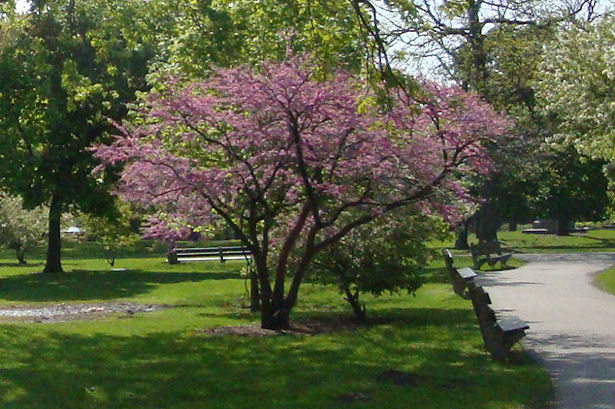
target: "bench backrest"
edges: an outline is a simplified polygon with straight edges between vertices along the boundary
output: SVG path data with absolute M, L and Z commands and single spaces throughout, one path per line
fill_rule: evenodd
M 470 285 L 469 292 L 472 302 L 475 313 L 480 323 L 495 323 L 496 319 L 495 313 L 489 305 L 491 301 L 489 294 L 485 292 L 482 286 Z
M 442 253 L 446 268 L 450 271 L 450 270 L 454 268 L 454 264 L 451 252 L 448 249 L 444 248 L 443 250 L 442 248 Z

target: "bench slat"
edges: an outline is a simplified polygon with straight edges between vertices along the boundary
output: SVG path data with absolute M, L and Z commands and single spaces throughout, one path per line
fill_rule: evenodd
M 458 274 L 463 278 L 467 280 L 470 279 L 477 277 L 477 275 L 474 271 L 474 270 L 469 267 L 465 267 L 463 268 L 457 269 Z
M 529 329 L 529 325 L 526 322 L 515 316 L 511 317 L 507 317 L 497 320 L 496 325 L 504 332 L 508 332 Z

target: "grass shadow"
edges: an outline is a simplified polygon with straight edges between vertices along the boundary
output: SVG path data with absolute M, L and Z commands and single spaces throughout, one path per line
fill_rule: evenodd
M 23 327 L 4 327 L 0 335 L 0 351 L 5 357 L 2 367 L 3 381 L 0 385 L 0 406 L 7 409 L 27 407 L 46 409 L 64 407 L 77 408 L 199 408 L 218 409 L 250 407 L 254 409 L 309 408 L 395 408 L 418 407 L 426 409 L 439 409 L 455 407 L 490 408 L 535 407 L 532 402 L 542 390 L 536 390 L 536 367 L 527 362 L 513 368 L 493 362 L 477 347 L 460 342 L 460 335 L 474 345 L 478 330 L 463 319 L 461 329 L 454 331 L 447 329 L 463 316 L 465 312 L 416 309 L 391 311 L 393 315 L 377 326 L 369 326 L 350 333 L 344 331 L 321 336 L 295 335 L 273 337 L 205 336 L 196 334 L 156 333 L 132 338 L 101 334 L 83 335 L 49 332 L 44 336 L 34 337 Z M 396 385 L 382 378 L 382 374 L 393 370 L 411 373 L 416 382 L 411 385 Z M 340 396 L 367 396 L 366 401 L 340 403 Z M 401 314 L 409 314 L 399 321 Z M 434 317 L 440 322 L 432 323 Z
M 148 292 L 161 285 L 188 282 L 199 282 L 207 280 L 217 280 L 240 279 L 237 273 L 156 272 L 135 270 L 121 271 L 103 271 L 75 270 L 68 273 L 54 274 L 34 273 L 9 276 L 0 279 L 0 299 L 25 302 L 38 302 L 104 300 L 131 297 Z
M 40 262 L 31 263 L 29 262 L 23 264 L 16 262 L 10 263 L 12 262 L 0 262 L 0 268 L 5 267 L 17 267 L 24 268 L 39 267 L 44 265 L 44 263 Z

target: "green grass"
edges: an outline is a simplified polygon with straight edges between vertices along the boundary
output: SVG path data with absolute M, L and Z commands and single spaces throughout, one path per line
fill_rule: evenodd
M 415 296 L 401 295 L 365 298 L 371 319 L 368 326 L 351 325 L 349 310 L 337 292 L 329 287 L 307 284 L 301 288 L 300 301 L 292 315 L 294 322 L 317 321 L 336 330 L 314 335 L 295 333 L 270 337 L 212 336 L 202 330 L 215 327 L 258 323 L 258 316 L 243 308 L 245 287 L 240 275 L 243 262 L 181 264 L 170 266 L 164 262 L 163 251 L 144 245 L 116 263 L 128 271 L 111 271 L 104 261 L 97 258 L 94 245 L 68 243 L 63 275 L 41 275 L 42 260 L 33 258 L 28 266 L 18 266 L 9 258 L 0 259 L 0 305 L 94 302 L 116 300 L 163 304 L 174 307 L 154 313 L 110 316 L 102 320 L 39 324 L 3 322 L 0 326 L 0 408 L 23 408 L 136 408 L 400 408 L 445 409 L 466 408 L 491 409 L 545 408 L 551 395 L 551 383 L 545 371 L 518 352 L 515 364 L 494 363 L 481 347 L 481 338 L 470 303 L 453 295 L 439 259 L 425 270 L 426 283 Z M 400 373 L 410 382 L 397 386 L 386 374 Z M 456 258 L 461 265 L 469 263 L 470 259 Z
M 615 295 L 615 266 L 603 272 L 596 276 L 596 283 L 598 287 L 611 294 Z

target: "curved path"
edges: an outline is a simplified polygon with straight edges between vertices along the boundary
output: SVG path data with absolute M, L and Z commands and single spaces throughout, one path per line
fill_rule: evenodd
M 525 343 L 526 347 L 536 353 L 544 365 L 555 378 L 556 395 L 555 409 L 615 409 L 615 297 L 599 290 L 592 285 L 594 274 L 615 264 L 615 254 L 599 253 L 587 254 L 560 254 L 518 255 L 530 263 L 518 269 L 486 273 L 479 275 L 479 282 L 491 296 L 492 306 L 501 316 L 516 315 L 528 322 L 530 326 Z

